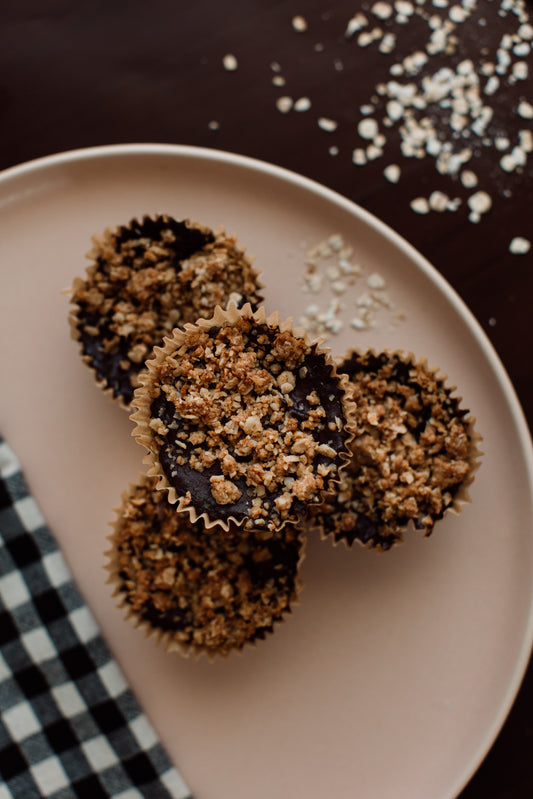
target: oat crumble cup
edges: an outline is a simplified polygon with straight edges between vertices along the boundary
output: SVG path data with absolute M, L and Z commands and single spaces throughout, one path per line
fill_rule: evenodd
M 356 541 L 365 547 L 383 552 L 402 542 L 407 531 L 414 528 L 429 537 L 435 525 L 449 511 L 457 513 L 471 500 L 468 491 L 480 462 L 480 435 L 475 431 L 475 418 L 461 406 L 461 400 L 438 369 L 430 369 L 425 359 L 416 359 L 413 353 L 364 351 L 354 349 L 347 352 L 338 368 L 349 377 L 356 406 L 357 433 L 350 445 L 352 454 L 348 468 L 343 472 L 338 490 L 327 497 L 322 506 L 314 511 L 310 526 L 319 530 L 323 538 L 332 538 L 335 543 L 342 541 L 349 547 Z
M 351 437 L 352 402 L 347 398 L 347 378 L 338 374 L 330 353 L 308 339 L 306 332 L 293 330 L 290 320 L 281 324 L 277 313 L 267 317 L 263 307 L 254 313 L 249 303 L 240 309 L 231 303 L 226 311 L 218 306 L 212 318 L 173 331 L 149 362 L 134 396 L 132 420 L 137 423 L 132 435 L 148 450 L 149 473 L 158 477 L 158 487 L 168 492 L 169 501 L 180 511 L 187 510 L 193 522 L 201 517 L 207 528 L 220 524 L 226 529 L 231 524 L 275 530 L 287 523 L 300 521 L 311 504 L 320 502 L 325 491 L 331 490 L 349 456 L 348 442 Z
M 262 301 L 259 273 L 252 267 L 252 261 L 238 245 L 235 236 L 227 234 L 222 226 L 214 231 L 204 225 L 188 220 L 178 221 L 165 214 L 131 220 L 127 225 L 106 229 L 103 234 L 93 236 L 93 246 L 87 256 L 91 261 L 84 278 L 76 277 L 69 292 L 72 306 L 69 316 L 71 335 L 79 344 L 82 359 L 92 370 L 98 386 L 109 396 L 128 409 L 141 372 L 154 347 L 176 326 L 195 321 L 199 317 L 211 316 L 216 305 L 226 305 L 230 298 L 242 305 L 247 300 L 256 308 Z
M 201 521 L 192 524 L 187 513 L 177 513 L 164 492 L 157 490 L 155 478 L 144 475 L 124 493 L 113 524 L 106 565 L 116 601 L 131 622 L 168 651 L 177 651 L 184 656 L 206 656 L 212 661 L 217 656 L 226 657 L 268 637 L 281 622 L 286 622 L 298 602 L 302 586 L 300 569 L 304 554 L 304 541 L 296 527 L 287 525 L 281 533 L 219 529 L 206 532 Z

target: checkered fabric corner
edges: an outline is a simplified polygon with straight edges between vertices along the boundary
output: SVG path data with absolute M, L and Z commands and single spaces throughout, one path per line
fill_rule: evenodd
M 190 792 L 175 767 L 171 764 L 155 732 L 107 648 L 94 619 L 76 587 L 56 543 L 34 499 L 29 495 L 18 461 L 9 446 L 0 437 L 0 778 L 0 799 L 101 799 L 191 799 Z

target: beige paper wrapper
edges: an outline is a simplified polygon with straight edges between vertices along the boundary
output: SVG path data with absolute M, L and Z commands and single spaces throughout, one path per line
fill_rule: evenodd
M 95 277 L 99 270 L 96 260 L 101 254 L 102 242 L 117 234 L 120 228 L 130 226 L 137 220 L 131 220 L 126 226 L 108 227 L 103 234 L 96 234 L 92 237 L 93 247 L 85 256 L 93 262 L 87 266 L 85 277 L 75 277 L 71 287 L 62 293 L 69 297 L 73 306 L 70 311 L 68 319 L 71 337 L 79 346 L 80 357 L 92 372 L 97 387 L 111 400 L 127 411 L 131 410 L 130 403 L 125 400 L 123 394 L 117 394 L 106 378 L 100 378 L 94 365 L 93 358 L 84 352 L 79 327 L 81 306 L 74 300 L 79 291 L 95 283 Z M 253 267 L 253 258 L 247 255 L 245 249 L 237 247 L 237 240 L 235 235 L 226 233 L 224 226 L 219 226 L 213 231 L 203 224 L 187 219 L 183 220 L 189 227 L 214 235 L 216 240 L 223 242 L 227 241 L 229 247 L 234 246 L 243 264 L 249 272 L 249 279 L 254 281 L 256 292 L 253 302 L 258 307 L 263 301 L 263 295 L 264 285 L 261 280 L 261 273 Z M 151 340 L 149 346 L 150 358 L 153 347 L 163 342 L 163 334 Z M 131 375 L 131 382 L 134 389 L 140 385 L 139 372 Z M 200 316 L 209 315 L 214 311 L 214 307 L 207 309 L 205 314 L 197 314 Z M 163 214 L 159 216 L 170 218 Z M 229 296 L 228 303 L 233 298 Z M 169 328 L 166 333 L 171 333 Z
M 153 478 L 141 474 L 137 484 L 131 484 L 129 490 L 123 493 L 121 506 L 115 510 L 116 518 L 111 522 L 112 532 L 108 539 L 111 546 L 105 553 L 106 559 L 105 568 L 109 575 L 107 582 L 113 589 L 113 596 L 125 614 L 125 618 L 141 631 L 147 639 L 153 639 L 168 652 L 176 652 L 185 657 L 201 658 L 206 657 L 212 662 L 218 658 L 226 659 L 232 653 L 242 655 L 245 650 L 256 646 L 261 641 L 271 636 L 280 625 L 289 619 L 293 611 L 300 603 L 300 595 L 304 587 L 300 574 L 305 554 L 305 539 L 297 528 L 287 526 L 281 533 L 273 534 L 268 538 L 280 540 L 283 535 L 297 551 L 297 560 L 292 572 L 294 581 L 289 590 L 291 595 L 286 599 L 287 605 L 281 610 L 274 611 L 269 625 L 250 626 L 246 636 L 236 632 L 231 639 L 231 621 L 228 627 L 228 639 L 214 647 L 203 642 L 191 640 L 192 634 L 182 631 L 165 629 L 143 617 L 142 613 L 131 606 L 121 573 L 119 545 L 122 539 L 127 513 L 126 509 L 134 491 L 139 488 L 151 493 L 155 490 Z M 168 513 L 171 524 L 178 524 L 180 517 L 186 526 L 192 526 L 187 514 L 178 514 L 162 492 L 156 492 Z M 220 530 L 221 538 L 218 545 L 227 537 L 228 559 L 232 557 L 232 550 L 242 542 L 242 532 L 228 534 Z M 214 579 L 207 574 L 204 579 L 197 581 L 199 595 L 210 593 Z M 260 548 L 265 540 L 265 531 L 249 532 L 249 542 Z M 205 543 L 206 559 L 214 536 L 199 530 L 198 535 Z M 265 607 L 263 599 L 256 597 L 255 601 L 264 614 Z M 147 536 L 150 534 L 150 519 L 145 519 Z M 217 555 L 224 557 L 225 542 Z M 162 542 L 160 557 L 164 557 L 164 542 Z M 249 613 L 249 608 L 243 607 L 243 613 Z M 201 634 L 202 628 L 200 624 L 196 630 Z M 198 551 L 194 555 L 198 561 Z M 251 604 L 253 611 L 253 598 Z
M 433 522 L 435 526 L 448 512 L 459 514 L 465 505 L 471 502 L 469 490 L 481 461 L 482 453 L 480 446 L 482 438 L 475 428 L 476 421 L 472 413 L 462 418 L 470 443 L 469 451 L 466 459 L 470 467 L 467 475 L 454 490 L 452 502 L 445 509 L 443 514 Z M 390 546 L 376 545 L 374 537 L 366 542 L 353 537 L 353 529 L 343 532 L 341 528 L 341 519 L 336 517 L 335 526 L 329 529 L 318 513 L 314 518 L 310 519 L 306 528 L 308 532 L 318 532 L 323 540 L 332 540 L 334 546 L 342 542 L 349 549 L 355 541 L 363 548 L 376 550 L 379 554 L 404 542 L 404 534 L 410 531 L 420 531 L 411 519 L 399 529 L 397 538 L 390 541 Z M 456 394 L 457 387 L 446 385 L 448 379 L 447 375 L 440 373 L 440 367 L 430 367 L 426 358 L 417 358 L 413 353 L 400 350 L 388 350 L 378 351 L 371 348 L 363 350 L 354 348 L 347 351 L 343 357 L 338 359 L 338 368 L 342 370 L 342 365 L 352 357 L 369 354 L 376 357 L 385 355 L 390 358 L 397 358 L 404 363 L 419 369 L 439 382 L 445 390 L 447 395 L 457 403 L 458 410 L 461 410 L 462 398 Z M 328 513 L 328 520 L 333 519 L 333 513 Z M 433 526 L 425 535 L 429 536 L 433 530 Z
M 177 327 L 170 337 L 166 338 L 162 347 L 155 347 L 153 358 L 147 362 L 147 369 L 140 377 L 141 387 L 136 390 L 132 405 L 134 412 L 130 418 L 137 424 L 132 434 L 147 451 L 144 461 L 149 467 L 148 474 L 158 479 L 157 487 L 168 492 L 169 503 L 175 504 L 178 512 L 185 511 L 189 513 L 192 523 L 201 518 L 207 530 L 213 526 L 221 526 L 227 530 L 230 525 L 255 525 L 254 521 L 230 516 L 210 517 L 204 508 L 196 505 L 190 496 L 179 495 L 176 489 L 169 481 L 162 467 L 159 455 L 160 445 L 152 416 L 151 405 L 159 394 L 158 373 L 165 363 L 176 363 L 190 336 L 202 331 L 236 325 L 243 319 L 249 320 L 256 325 L 266 325 L 273 331 L 281 333 L 287 332 L 303 342 L 308 349 L 308 354 L 317 354 L 322 358 L 333 379 L 338 385 L 344 417 L 342 428 L 346 434 L 343 449 L 336 454 L 337 466 L 336 475 L 328 480 L 329 485 L 338 480 L 338 476 L 349 460 L 349 445 L 354 433 L 353 421 L 355 409 L 348 397 L 348 381 L 345 375 L 339 374 L 329 350 L 310 340 L 304 329 L 293 328 L 291 318 L 281 323 L 277 312 L 267 316 L 263 306 L 254 313 L 249 303 L 239 309 L 231 302 L 226 310 L 218 306 L 211 319 L 199 319 L 195 325 L 185 325 L 183 329 Z M 270 523 L 269 529 L 278 530 L 286 523 L 300 523 L 303 513 L 289 513 L 278 523 Z M 308 504 L 317 503 L 320 499 L 314 499 Z

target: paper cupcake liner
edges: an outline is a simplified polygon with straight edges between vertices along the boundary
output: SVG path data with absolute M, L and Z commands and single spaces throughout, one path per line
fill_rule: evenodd
M 122 494 L 122 505 L 116 509 L 105 567 L 109 574 L 107 582 L 113 587 L 113 596 L 129 621 L 149 639 L 153 639 L 168 652 L 176 651 L 185 657 L 206 657 L 211 661 L 244 651 L 273 634 L 280 624 L 285 623 L 299 603 L 303 584 L 300 573 L 305 554 L 305 539 L 295 527 L 285 527 L 283 532 L 267 536 L 264 531 L 249 532 L 244 541 L 241 531 L 228 533 L 221 530 L 207 534 L 200 525 L 192 525 L 187 514 L 178 514 L 162 492 L 156 491 L 153 478 L 143 475 Z M 187 619 L 165 630 L 165 623 L 173 614 L 184 615 L 188 609 Z M 153 515 L 142 511 L 142 495 L 148 498 Z M 189 567 L 192 558 L 199 573 L 195 576 Z M 169 595 L 169 580 L 179 587 Z M 156 602 L 166 615 L 153 613 Z
M 169 334 L 174 327 L 187 321 L 195 322 L 197 317 L 211 316 L 220 299 L 222 289 L 227 293 L 224 304 L 233 301 L 239 306 L 250 300 L 255 308 L 262 304 L 264 286 L 260 279 L 260 272 L 253 267 L 253 260 L 238 243 L 235 235 L 227 234 L 223 225 L 212 230 L 206 226 L 188 219 L 179 222 L 163 214 L 152 217 L 145 216 L 141 222 L 133 218 L 126 226 L 107 227 L 103 234 L 95 234 L 92 239 L 93 245 L 86 257 L 92 261 L 86 268 L 85 277 L 76 277 L 71 287 L 63 293 L 69 296 L 72 307 L 69 314 L 70 337 L 78 343 L 81 360 L 91 369 L 97 387 L 110 399 L 129 411 L 133 391 L 139 384 L 139 375 L 144 369 L 145 361 L 150 358 L 154 346 L 162 343 L 164 336 Z M 184 225 L 191 235 L 198 235 L 198 249 L 179 260 L 185 267 L 195 259 L 209 259 L 206 279 L 200 290 L 184 286 L 185 297 L 181 305 L 178 296 L 159 319 L 160 329 L 155 333 L 141 332 L 135 321 L 125 323 L 136 333 L 133 339 L 128 338 L 131 333 L 117 335 L 116 345 L 126 351 L 106 356 L 100 335 L 88 338 L 80 329 L 87 317 L 80 295 L 90 289 L 99 290 L 98 276 L 101 272 L 101 263 L 109 264 L 114 252 L 106 259 L 105 252 L 119 236 L 126 237 L 131 230 L 138 237 L 143 225 L 160 222 L 179 226 Z M 220 277 L 211 275 L 210 270 L 226 271 L 226 266 L 242 273 L 243 283 L 238 291 L 229 292 L 229 288 Z M 152 313 L 153 309 L 149 303 L 150 298 L 162 294 L 163 290 L 156 281 L 153 287 L 146 290 L 149 305 L 141 311 Z M 192 317 L 187 293 L 192 292 L 199 305 Z M 117 290 L 117 299 L 121 302 L 125 300 L 123 284 Z M 153 259 L 158 257 L 158 240 L 153 240 Z M 169 251 L 160 250 L 160 260 L 170 260 Z M 120 357 L 130 368 L 121 371 L 119 367 Z M 131 360 L 129 354 L 131 348 L 138 351 Z M 218 299 L 211 301 L 208 288 Z M 91 306 L 91 316 L 98 312 Z M 248 296 L 242 293 L 244 289 L 249 289 Z M 106 292 L 105 301 L 111 297 Z M 105 326 L 104 332 L 110 333 Z
M 157 488 L 167 491 L 169 502 L 176 505 L 177 512 L 188 511 L 192 523 L 200 519 L 207 529 L 219 525 L 228 530 L 229 525 L 263 527 L 276 531 L 286 523 L 298 523 L 311 504 L 319 502 L 327 488 L 332 485 L 349 459 L 349 442 L 353 436 L 353 407 L 347 396 L 348 378 L 338 374 L 335 363 L 328 350 L 311 341 L 304 330 L 293 329 L 291 319 L 281 323 L 277 312 L 267 317 L 264 307 L 254 312 L 249 303 L 239 309 L 231 302 L 226 310 L 218 306 L 211 319 L 201 319 L 195 324 L 175 329 L 161 347 L 156 347 L 134 396 L 132 420 L 137 424 L 132 434 L 147 451 L 148 474 L 157 478 Z M 262 462 L 256 451 L 265 439 L 269 447 L 271 429 L 264 429 L 255 404 L 240 406 L 241 397 L 254 393 L 256 406 L 275 414 L 282 407 L 281 417 L 290 416 L 279 397 L 288 394 L 302 420 L 289 422 L 297 429 L 305 450 L 309 443 L 301 430 L 321 410 L 311 410 L 309 397 L 321 407 L 322 399 L 310 393 L 318 383 L 312 379 L 318 362 L 323 382 L 316 390 L 326 396 L 334 430 L 328 427 L 327 437 L 336 447 L 314 441 L 316 458 L 307 458 L 308 450 L 297 456 L 280 450 L 279 456 L 287 457 L 286 463 L 311 465 L 302 478 L 287 481 L 280 487 L 282 476 L 270 473 L 278 464 Z M 219 346 L 221 332 L 226 336 L 241 335 L 248 343 L 254 335 L 271 338 L 254 347 L 243 347 L 245 361 L 250 352 L 251 363 L 260 350 L 267 359 L 266 346 L 297 347 L 306 357 L 293 364 L 294 374 L 280 368 L 275 372 L 278 388 L 274 389 L 262 362 L 262 370 L 242 369 L 242 386 L 227 387 L 224 397 L 197 392 L 191 400 L 190 386 L 183 381 L 181 393 L 177 395 L 176 380 L 181 377 L 181 369 L 194 370 L 194 348 L 198 343 L 204 358 L 197 374 L 209 374 L 218 391 L 216 364 L 239 346 L 239 341 L 221 353 L 212 349 Z M 240 443 L 228 445 L 228 437 L 218 438 L 217 422 L 198 421 L 199 416 L 208 419 L 210 413 L 217 414 L 217 405 L 226 400 L 231 391 L 237 412 L 225 425 L 224 432 L 238 416 L 242 429 L 231 428 Z M 254 381 L 264 379 L 271 395 L 268 403 Z M 248 462 L 239 470 L 238 457 L 248 445 Z M 284 365 L 292 364 L 290 352 L 283 351 Z M 168 455 L 168 436 L 174 450 Z M 183 410 L 176 413 L 176 401 Z M 289 502 L 285 496 L 290 490 L 292 494 Z M 220 460 L 214 453 L 218 445 Z
M 377 351 L 373 349 L 360 350 L 356 348 L 349 350 L 339 362 L 340 371 L 350 359 L 360 357 L 389 358 L 418 371 L 437 383 L 453 406 L 453 410 L 464 427 L 469 443 L 467 452 L 458 459 L 447 459 L 451 463 L 465 462 L 468 466 L 468 472 L 459 483 L 451 485 L 445 496 L 446 504 L 440 513 L 422 512 L 421 517 L 415 514 L 414 518 L 406 518 L 405 514 L 397 514 L 397 534 L 383 534 L 385 527 L 383 521 L 372 519 L 371 509 L 368 516 L 350 505 L 352 497 L 360 496 L 367 505 L 381 503 L 380 512 L 386 510 L 385 499 L 378 488 L 373 491 L 370 485 L 361 486 L 366 466 L 364 456 L 354 457 L 345 473 L 344 483 L 338 495 L 330 495 L 321 509 L 317 509 L 307 525 L 308 532 L 318 532 L 322 538 L 332 540 L 335 545 L 342 541 L 349 549 L 355 541 L 362 547 L 383 552 L 403 542 L 405 534 L 411 530 L 423 530 L 426 537 L 432 533 L 435 525 L 449 512 L 457 514 L 471 501 L 469 490 L 479 466 L 482 453 L 480 449 L 481 437 L 475 428 L 476 421 L 474 416 L 461 408 L 462 398 L 456 395 L 456 386 L 447 386 L 447 375 L 440 373 L 440 367 L 429 367 L 426 358 L 417 358 L 413 353 L 400 350 Z M 356 413 L 356 424 L 359 428 L 358 435 L 351 445 L 355 449 L 369 422 L 363 422 Z M 381 457 L 379 450 L 370 451 L 367 446 L 368 459 Z M 429 456 L 436 469 L 435 454 Z M 402 476 L 406 481 L 410 480 L 406 471 Z M 351 473 L 355 473 L 355 480 L 351 480 Z M 374 438 L 377 447 L 380 438 Z M 357 484 L 357 473 L 361 475 Z M 393 503 L 390 499 L 389 510 Z M 399 454 L 393 449 L 393 455 Z

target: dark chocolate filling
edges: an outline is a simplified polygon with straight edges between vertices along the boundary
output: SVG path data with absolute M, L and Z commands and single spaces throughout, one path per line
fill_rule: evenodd
M 83 354 L 89 358 L 99 381 L 104 381 L 112 390 L 115 398 L 121 397 L 128 406 L 133 399 L 134 387 L 132 380 L 144 367 L 144 363 L 134 363 L 128 359 L 128 353 L 132 345 L 131 337 L 121 337 L 115 348 L 109 351 L 102 349 L 102 342 L 110 339 L 114 336 L 109 330 L 109 326 L 107 320 L 88 315 L 77 327 L 82 347 Z M 85 330 L 85 325 L 93 325 L 99 328 L 100 335 L 97 337 L 89 335 Z M 128 368 L 124 369 L 120 366 L 123 361 L 128 361 Z
M 147 238 L 154 242 L 163 240 L 163 232 L 170 230 L 176 239 L 172 242 L 165 240 L 165 246 L 173 251 L 174 257 L 173 266 L 179 269 L 181 261 L 185 260 L 208 244 L 214 241 L 214 236 L 212 232 L 204 231 L 194 227 L 189 227 L 185 222 L 176 220 L 170 217 L 158 216 L 153 219 L 145 215 L 142 221 L 134 220 L 127 226 L 120 226 L 116 236 L 116 251 L 120 252 L 120 246 L 126 242 L 141 238 Z M 137 255 L 143 255 L 144 247 L 140 244 Z
M 380 532 L 380 521 L 374 521 L 360 512 L 357 517 L 354 527 L 350 530 L 340 532 L 335 530 L 334 535 L 335 541 L 345 540 L 350 546 L 357 540 L 366 545 L 371 542 L 373 546 L 384 551 L 390 550 L 396 540 L 394 536 L 383 536 Z

